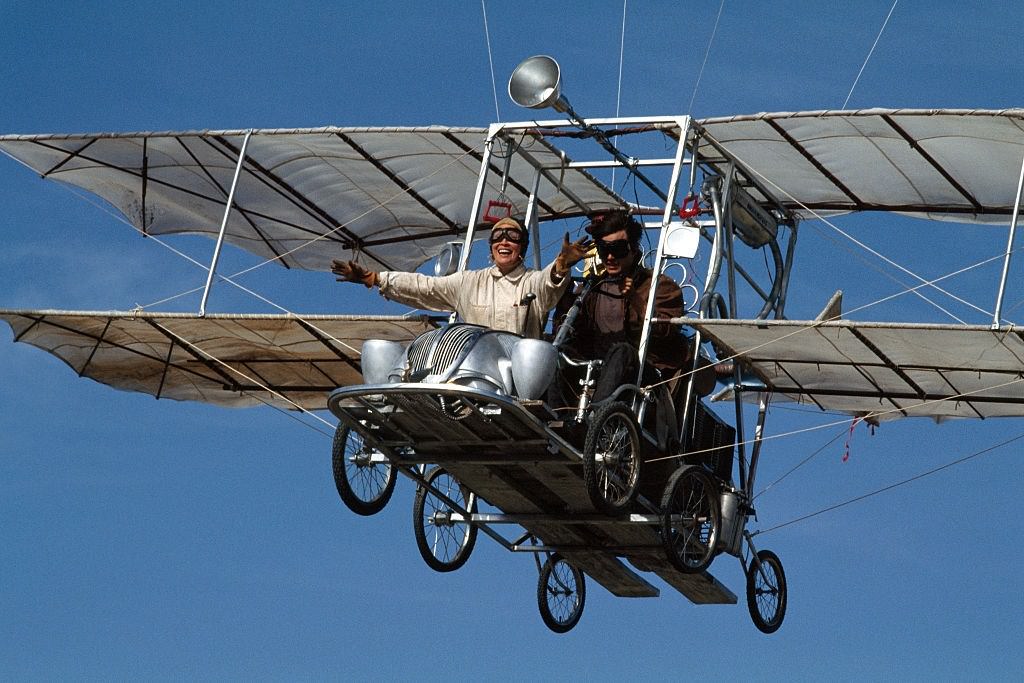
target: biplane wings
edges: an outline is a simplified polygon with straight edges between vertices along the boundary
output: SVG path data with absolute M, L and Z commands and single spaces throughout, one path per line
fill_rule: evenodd
M 775 397 L 815 405 L 822 409 L 885 420 L 911 416 L 980 418 L 1024 415 L 1024 337 L 1018 328 L 1002 327 L 859 322 L 843 320 L 825 322 L 774 320 L 694 320 L 691 325 L 718 344 L 720 350 L 739 359 Z
M 329 271 L 332 259 L 359 259 L 379 269 L 413 270 L 437 254 L 441 246 L 465 233 L 482 160 L 487 129 L 433 126 L 416 128 L 331 128 L 253 131 L 247 145 L 225 237 L 227 242 L 288 267 Z M 0 149 L 48 178 L 78 186 L 103 198 L 144 234 L 195 233 L 217 236 L 246 130 L 222 131 L 111 133 L 80 135 L 0 135 Z M 520 210 L 524 210 L 538 167 L 558 167 L 569 159 L 539 136 L 525 135 L 510 149 L 494 149 L 486 197 L 505 197 Z M 546 170 L 540 177 L 537 208 L 540 219 L 576 216 L 624 205 L 619 197 L 582 169 Z M 508 160 L 508 173 L 502 194 L 502 178 Z
M 434 319 L 424 316 L 239 315 L 130 312 L 80 312 L 0 310 L 0 318 L 10 324 L 16 341 L 26 342 L 58 357 L 80 375 L 117 388 L 145 393 L 161 398 L 198 401 L 232 407 L 269 404 L 284 408 L 313 410 L 326 408 L 328 393 L 338 387 L 361 383 L 360 346 L 368 338 L 407 341 L 435 326 Z
M 358 258 L 383 268 L 414 270 L 465 230 L 483 156 L 486 129 L 432 126 L 416 128 L 337 128 L 254 130 L 249 139 L 226 231 L 228 242 L 289 267 L 326 270 L 334 258 Z M 752 196 L 805 217 L 860 211 L 887 211 L 957 222 L 1000 223 L 1012 213 L 1015 181 L 1024 151 L 1024 110 L 868 110 L 763 114 L 696 120 L 700 162 L 720 170 L 733 161 L 745 169 Z M 254 402 L 265 384 L 299 405 L 323 407 L 323 392 L 358 380 L 358 362 L 345 345 L 377 333 L 342 315 L 322 322 L 342 345 L 315 342 L 300 321 L 276 317 L 294 338 L 258 327 L 275 316 L 206 317 L 171 314 L 75 314 L 46 311 L 6 311 L 17 340 L 32 343 L 60 357 L 81 373 L 117 387 L 170 397 L 237 405 Z M 1011 382 L 1021 366 L 1017 332 L 967 327 L 889 326 L 847 322 L 818 324 L 803 336 L 817 336 L 818 354 L 803 356 L 805 339 L 794 345 L 784 338 L 797 323 L 704 321 L 694 324 L 728 348 L 743 353 L 758 375 L 778 394 L 855 414 L 966 416 L 1022 415 L 1019 386 Z M 144 234 L 193 233 L 216 235 L 247 130 L 150 133 L 0 136 L 0 149 L 46 177 L 75 185 L 103 197 Z M 541 219 L 576 216 L 624 204 L 621 198 L 582 169 L 570 167 L 566 156 L 537 132 L 496 145 L 484 196 L 504 196 L 521 210 L 539 177 L 538 212 Z M 218 347 L 217 358 L 239 366 L 230 372 L 196 350 L 212 342 Z M 970 348 L 975 352 L 951 359 L 930 349 Z M 879 352 L 863 356 L 846 354 L 872 346 Z M 403 340 L 415 336 L 414 327 L 403 327 Z M 320 373 L 327 362 L 340 374 Z
M 760 182 L 761 189 L 749 188 L 754 198 L 771 203 L 762 190 L 768 190 L 783 207 L 805 218 L 861 211 L 890 211 L 929 219 L 968 223 L 1007 223 L 1013 211 L 1013 202 L 1024 150 L 1024 109 L 998 110 L 940 110 L 872 109 L 855 111 L 822 111 L 763 114 L 706 119 L 697 122 L 704 135 L 699 153 L 721 169 L 729 162 L 720 153 L 724 150 Z

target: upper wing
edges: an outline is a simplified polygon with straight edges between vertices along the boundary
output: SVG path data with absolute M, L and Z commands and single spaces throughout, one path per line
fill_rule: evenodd
M 382 269 L 413 270 L 437 254 L 440 246 L 465 232 L 482 160 L 486 129 L 435 127 L 415 128 L 333 128 L 252 131 L 225 234 L 228 242 L 288 267 L 329 271 L 332 259 L 360 259 Z M 99 195 L 121 212 L 135 227 L 147 234 L 198 233 L 217 235 L 246 130 L 77 135 L 0 135 L 0 149 L 46 177 L 69 183 Z M 537 215 L 542 219 L 584 215 L 591 211 L 621 206 L 622 199 L 580 168 L 541 172 Z M 528 134 L 512 149 L 504 195 L 522 211 L 539 167 L 558 168 L 568 159 L 542 138 Z M 485 196 L 499 197 L 505 160 L 496 148 Z
M 762 114 L 699 120 L 704 135 L 700 153 L 720 166 L 726 165 L 720 150 L 726 150 L 784 206 L 805 217 L 870 210 L 898 212 L 931 219 L 961 222 L 1006 223 L 1011 214 L 1024 151 L 1024 109 L 990 111 L 980 110 L 894 110 L 874 109 L 857 111 L 828 111 Z M 764 200 L 764 193 L 755 190 L 754 197 Z
M 776 395 L 833 410 L 885 420 L 908 416 L 967 417 L 1024 416 L 1024 339 L 1021 332 L 1011 327 L 992 329 L 988 327 L 842 321 L 824 322 L 805 321 L 695 320 L 690 324 L 740 360 Z
M 127 312 L 87 312 L 0 310 L 0 318 L 11 326 L 15 340 L 29 343 L 60 358 L 79 374 L 119 389 L 146 393 L 156 397 L 200 401 L 229 407 L 270 404 L 285 408 L 314 410 L 326 408 L 328 393 L 338 387 L 361 383 L 360 352 L 362 340 L 373 338 L 406 341 L 435 326 L 430 317 L 291 315 L 242 315 Z

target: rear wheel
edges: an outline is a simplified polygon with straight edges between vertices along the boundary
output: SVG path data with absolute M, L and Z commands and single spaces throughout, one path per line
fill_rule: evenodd
M 334 435 L 332 454 L 334 480 L 340 497 L 348 508 L 359 515 L 369 516 L 381 511 L 388 503 L 393 493 L 396 480 L 396 468 L 389 462 L 383 459 L 381 453 L 365 444 L 362 435 L 343 424 L 339 424 Z
M 641 458 L 639 433 L 635 419 L 629 407 L 620 402 L 613 402 L 603 406 L 596 411 L 589 424 L 583 453 L 583 468 L 584 480 L 589 497 L 596 508 L 606 514 L 615 516 L 625 512 L 634 499 L 640 479 Z
M 787 590 L 785 576 L 781 562 L 775 554 L 768 550 L 759 550 L 747 570 L 746 590 L 748 609 L 754 624 L 761 632 L 768 634 L 775 632 L 781 625 L 785 615 L 787 600 Z
M 537 594 L 539 611 L 546 626 L 556 633 L 564 633 L 570 630 L 578 623 L 585 605 L 585 581 L 583 572 L 556 553 L 550 556 L 541 569 Z
M 706 569 L 713 559 L 720 529 L 720 508 L 717 488 L 711 478 L 701 467 L 691 465 L 680 468 L 670 478 L 662 499 L 663 518 L 662 523 L 662 539 L 669 560 L 683 573 L 698 573 Z
M 466 510 L 471 514 L 476 513 L 476 501 L 474 496 L 443 468 L 433 468 L 426 477 L 426 483 L 432 488 L 426 488 L 422 485 L 417 487 L 413 513 L 414 532 L 418 549 L 425 562 L 434 570 L 440 572 L 454 571 L 465 564 L 473 550 L 477 535 L 477 528 L 471 524 L 462 511 Z M 442 495 L 458 507 L 454 507 L 438 494 Z

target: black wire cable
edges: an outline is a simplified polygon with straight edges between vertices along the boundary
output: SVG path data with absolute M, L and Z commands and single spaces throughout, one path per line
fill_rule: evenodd
M 901 481 L 809 514 L 799 517 L 766 529 L 754 532 L 751 536 L 755 536 L 771 532 L 779 529 L 846 506 L 923 478 L 990 452 L 1024 438 L 1023 433 L 1004 441 L 925 472 Z

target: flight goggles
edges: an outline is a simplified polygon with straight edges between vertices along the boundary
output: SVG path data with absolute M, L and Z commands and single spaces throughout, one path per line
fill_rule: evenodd
M 527 239 L 524 231 L 517 228 L 499 228 L 492 231 L 489 238 L 489 243 L 492 245 L 503 240 L 506 240 L 515 244 L 521 244 L 525 243 Z
M 632 250 L 632 245 L 629 239 L 624 239 L 607 241 L 598 238 L 595 242 L 598 253 L 603 260 L 610 255 L 617 259 L 622 259 L 629 255 Z

